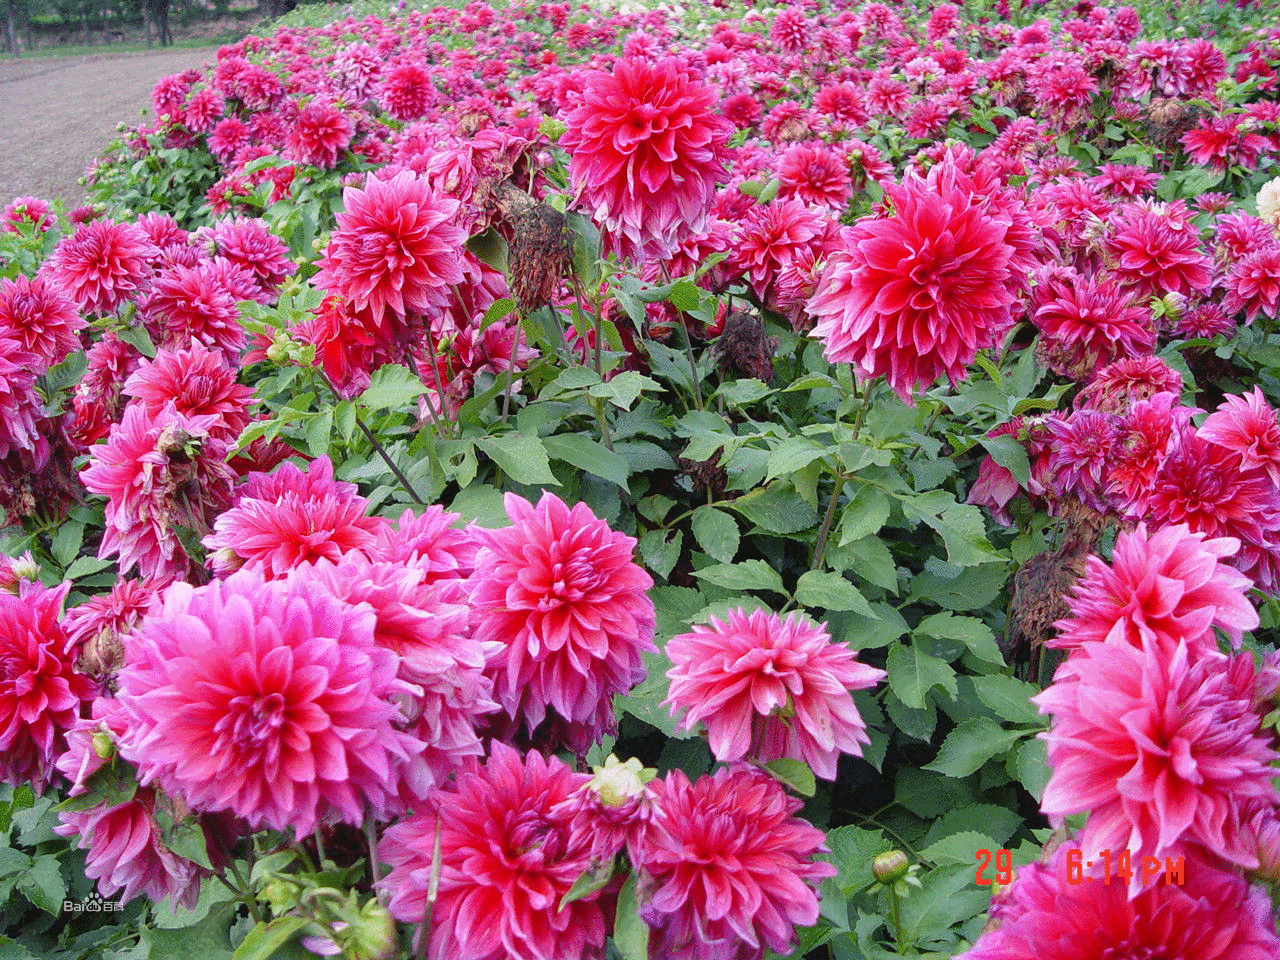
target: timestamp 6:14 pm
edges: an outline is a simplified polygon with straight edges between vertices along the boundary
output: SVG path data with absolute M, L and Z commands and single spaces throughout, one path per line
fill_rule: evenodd
M 1185 881 L 1185 860 L 1183 856 L 1133 858 L 1128 850 L 1122 850 L 1114 856 L 1111 849 L 1100 850 L 1098 860 L 1085 860 L 1079 848 L 1066 851 L 1066 882 L 1071 885 L 1098 882 L 1105 886 L 1116 880 L 1129 885 L 1135 874 L 1143 887 L 1162 882 L 1166 885 L 1183 885 Z M 981 849 L 975 852 L 978 863 L 975 879 L 976 885 L 1006 885 L 1012 882 L 1014 871 L 1011 850 L 1002 848 L 998 850 Z M 992 867 L 994 878 L 986 872 Z M 1095 866 L 1100 875 L 1095 875 Z

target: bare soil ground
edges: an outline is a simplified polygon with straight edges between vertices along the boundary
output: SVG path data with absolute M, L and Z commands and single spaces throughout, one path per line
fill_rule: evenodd
M 141 121 L 140 110 L 150 111 L 150 92 L 159 78 L 214 61 L 217 47 L 168 48 L 138 53 L 106 53 L 65 57 L 37 57 L 0 61 L 0 207 L 16 196 L 31 195 L 48 199 L 63 198 L 70 208 L 85 201 L 85 189 L 76 181 L 116 135 L 121 121 L 133 126 Z

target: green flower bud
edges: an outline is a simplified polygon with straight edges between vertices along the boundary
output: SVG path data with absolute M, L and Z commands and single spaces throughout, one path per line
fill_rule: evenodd
M 901 851 L 895 850 L 876 855 L 872 864 L 872 874 L 878 882 L 886 886 L 894 884 L 907 877 L 910 865 L 907 855 Z

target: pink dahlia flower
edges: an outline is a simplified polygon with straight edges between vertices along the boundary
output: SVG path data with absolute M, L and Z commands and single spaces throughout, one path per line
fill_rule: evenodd
M 79 653 L 78 668 L 113 690 L 115 686 L 114 676 L 124 661 L 124 638 L 140 621 L 163 586 L 159 581 L 119 578 L 108 594 L 95 596 L 67 611 L 63 621 L 63 626 Z
M 211 534 L 204 538 L 204 546 L 215 553 L 209 562 L 216 572 L 225 573 L 245 565 L 260 567 L 265 578 L 281 578 L 299 565 L 322 558 L 335 560 L 350 550 L 362 550 L 374 545 L 381 521 L 365 516 L 367 501 L 359 495 L 354 484 L 334 480 L 331 460 L 322 456 L 311 463 L 306 473 L 291 463 L 281 464 L 272 474 L 251 473 L 232 507 L 217 517 Z
M 331 103 L 316 100 L 303 107 L 293 122 L 293 126 L 285 142 L 285 157 L 300 164 L 332 169 L 337 165 L 341 155 L 349 146 L 356 127 L 350 117 Z
M 1260 313 L 1276 320 L 1280 306 L 1280 244 L 1272 243 L 1264 248 L 1248 254 L 1234 264 L 1225 280 L 1227 293 L 1222 305 L 1230 316 L 1244 310 L 1247 324 L 1251 324 Z
M 883 376 L 906 403 L 913 403 L 913 392 L 946 374 L 952 382 L 959 381 L 978 350 L 996 345 L 1012 323 L 1013 289 L 1020 281 L 1009 267 L 1016 251 L 1006 240 L 1011 221 L 991 215 L 974 191 L 973 183 L 949 155 L 923 178 L 912 174 L 901 184 L 884 187 L 896 210 L 892 216 L 866 219 L 856 224 L 844 248 L 832 256 L 808 310 L 818 320 L 813 333 L 822 339 L 829 361 L 853 363 L 862 379 Z
M 1100 410 L 1124 415 L 1139 401 L 1150 399 L 1158 394 L 1167 393 L 1179 397 L 1184 389 L 1181 375 L 1162 360 L 1154 356 L 1125 357 L 1106 366 L 1078 393 L 1076 403 L 1079 408 Z
M 247 570 L 198 588 L 174 583 L 130 638 L 117 692 L 129 728 L 120 743 L 121 754 L 137 766 L 142 785 L 154 784 L 197 811 L 228 811 L 258 828 L 267 827 L 305 837 L 321 822 L 361 823 L 367 816 L 382 817 L 395 798 L 398 769 L 424 744 L 396 728 L 397 702 L 408 690 L 397 678 L 398 656 L 374 642 L 375 615 L 369 607 L 346 604 L 304 578 L 265 582 L 257 572 Z
M 254 398 L 252 389 L 236 383 L 236 372 L 221 352 L 212 351 L 195 341 L 187 350 L 160 348 L 153 360 L 143 360 L 126 381 L 122 393 L 135 399 L 153 418 L 171 402 L 180 415 L 193 417 L 212 416 L 216 418 L 209 426 L 209 437 L 233 443 L 250 421 L 248 409 Z
M 107 436 L 110 426 L 122 416 L 125 403 L 122 393 L 123 386 L 130 372 L 135 369 L 141 357 L 136 348 L 122 339 L 115 332 L 108 332 L 86 351 L 86 370 L 80 382 L 75 386 L 72 399 L 73 415 L 71 434 L 77 442 L 86 447 Z
M 222 351 L 231 360 L 237 359 L 247 340 L 236 302 L 255 298 L 258 289 L 251 275 L 244 269 L 226 260 L 216 259 L 189 266 L 178 265 L 165 270 L 155 279 L 150 292 L 141 305 L 139 312 L 157 344 L 181 348 L 197 342 Z
M 674 666 L 666 673 L 671 682 L 667 701 L 673 714 L 686 711 L 681 727 L 688 730 L 703 722 L 712 753 L 719 761 L 794 759 L 805 761 L 822 779 L 834 780 L 840 753 L 861 756 L 862 744 L 870 742 L 850 691 L 869 688 L 884 679 L 885 672 L 858 662 L 854 651 L 833 642 L 826 631 L 793 614 L 784 619 L 759 609 L 749 614 L 737 608 L 728 612 L 725 622 L 712 617 L 709 626 L 695 625 L 692 632 L 671 638 L 664 650 Z
M 1207 291 L 1212 281 L 1211 261 L 1204 251 L 1196 229 L 1174 216 L 1147 209 L 1136 208 L 1119 217 L 1106 241 L 1106 252 L 1113 261 L 1113 272 L 1119 281 L 1129 286 L 1141 297 L 1158 297 L 1172 291 L 1187 296 Z
M 459 205 L 457 200 L 437 195 L 423 179 L 407 169 L 386 181 L 370 176 L 364 188 L 347 187 L 343 195 L 345 212 L 337 214 L 337 224 L 313 284 L 347 298 L 356 310 L 368 310 L 377 327 L 391 326 L 393 337 L 409 311 L 425 314 L 448 305 L 448 286 L 462 282 L 461 248 L 466 234 L 454 221 Z
M 478 549 L 469 592 L 477 640 L 502 642 L 504 650 L 493 667 L 495 695 L 514 724 L 522 724 L 532 736 L 552 712 L 554 734 L 580 754 L 615 724 L 611 699 L 638 683 L 647 675 L 642 653 L 652 649 L 657 615 L 647 593 L 653 579 L 632 560 L 635 539 L 612 530 L 582 502 L 571 508 L 551 493 L 544 493 L 536 507 L 511 492 L 503 500 L 513 525 L 499 529 L 470 528 Z
M 30 225 L 37 232 L 46 232 L 56 226 L 56 220 L 47 201 L 33 196 L 23 196 L 14 198 L 0 210 L 0 224 L 3 224 L 3 232 L 12 233 L 19 233 L 19 226 Z
M 1244 632 L 1257 628 L 1260 618 L 1247 596 L 1251 580 L 1221 561 L 1235 553 L 1240 542 L 1227 537 L 1211 539 L 1180 524 L 1149 531 L 1143 523 L 1135 531 L 1119 533 L 1109 564 L 1095 556 L 1088 557 L 1085 574 L 1078 580 L 1068 601 L 1072 615 L 1056 624 L 1059 634 L 1047 644 L 1052 647 L 1072 649 L 1091 641 L 1123 642 L 1138 647 L 1148 644 L 1169 649 L 1184 641 L 1193 655 L 1218 651 L 1213 628 L 1221 629 L 1237 644 Z
M 1112 960 L 1116 958 L 1160 958 L 1164 960 L 1263 960 L 1280 955 L 1280 944 L 1266 893 L 1234 873 L 1194 859 L 1185 861 L 1185 883 L 1160 882 L 1130 897 L 1122 882 L 1070 882 L 1066 857 L 1073 851 L 1084 856 L 1077 845 L 1063 845 L 1047 863 L 1030 864 L 1018 869 L 1013 885 L 992 909 L 993 928 L 987 929 L 970 949 L 957 956 L 956 960 Z
M 788 796 L 774 778 L 745 767 L 724 767 L 692 784 L 679 769 L 652 785 L 657 798 L 653 821 L 634 853 L 639 880 L 640 914 L 650 926 L 650 955 L 676 960 L 761 960 L 766 948 L 783 955 L 790 953 L 795 926 L 812 926 L 820 914 L 815 885 L 837 872 L 833 865 L 812 858 L 825 850 L 823 833 L 795 815 L 802 803 Z
M 97 219 L 79 227 L 74 234 L 63 238 L 41 268 L 40 273 L 54 287 L 70 297 L 85 313 L 108 314 L 140 293 L 152 273 L 152 261 L 159 253 L 136 224 L 121 224 Z
M 37 583 L 21 587 L 19 595 L 0 593 L 0 780 L 13 785 L 29 783 L 39 792 L 50 782 L 55 758 L 66 748 L 66 734 L 78 720 L 82 704 L 96 694 L 95 683 L 74 670 L 75 651 L 73 642 L 59 622 L 62 606 L 71 584 L 67 582 L 51 590 Z
M 797 262 L 820 258 L 836 247 L 837 225 L 829 213 L 808 206 L 799 200 L 789 199 L 752 207 L 743 218 L 730 246 L 727 266 L 744 274 L 762 305 L 775 309 L 780 277 L 785 270 Z
M 373 559 L 408 565 L 424 572 L 424 584 L 444 580 L 465 580 L 473 572 L 476 547 L 469 531 L 458 529 L 454 526 L 462 517 L 437 505 L 430 505 L 419 515 L 407 509 L 393 525 L 381 526 L 377 532 L 377 543 L 364 551 Z
M 108 497 L 105 528 L 98 556 L 118 555 L 121 574 L 137 566 L 143 576 L 171 580 L 187 576 L 192 562 L 176 531 L 182 527 L 199 536 L 208 531 L 212 517 L 230 503 L 234 473 L 224 460 L 228 444 L 210 437 L 210 429 L 218 422 L 215 416 L 185 416 L 171 404 L 153 414 L 141 405 L 130 405 L 121 423 L 113 426 L 106 444 L 93 447 L 88 465 L 81 471 L 81 479 L 88 491 Z
M 23 349 L 10 331 L 0 328 L 0 460 L 18 452 L 37 452 L 42 444 L 37 424 L 42 415 L 42 402 L 35 383 L 41 362 L 37 356 Z
M 1052 684 L 1032 700 L 1054 721 L 1044 736 L 1052 773 L 1042 799 L 1041 810 L 1057 825 L 1067 815 L 1088 811 L 1086 860 L 1096 859 L 1101 849 L 1129 850 L 1132 857 L 1178 854 L 1200 847 L 1216 858 L 1250 868 L 1257 863 L 1239 828 L 1241 804 L 1250 798 L 1272 796 L 1272 764 L 1279 756 L 1260 727 L 1261 716 L 1251 709 L 1250 692 L 1239 690 L 1227 676 L 1220 657 L 1192 657 L 1186 640 L 1174 644 L 1084 643 L 1058 669 Z
M 1119 432 L 1107 473 L 1106 497 L 1110 505 L 1124 517 L 1139 518 L 1144 511 L 1146 498 L 1167 456 L 1190 429 L 1190 419 L 1197 409 L 1181 405 L 1175 393 L 1160 393 L 1149 399 L 1133 403 L 1127 414 L 1121 417 Z
M 425 116 L 439 95 L 427 70 L 417 63 L 403 62 L 390 67 L 383 78 L 378 94 L 378 99 L 383 107 L 392 118 L 402 121 L 413 121 Z
M 680 241 L 705 229 L 717 180 L 726 173 L 727 144 L 734 131 L 733 123 L 713 113 L 716 91 L 691 77 L 683 60 L 672 57 L 656 63 L 635 57 L 616 61 L 612 74 L 597 71 L 588 75 L 580 106 L 568 114 L 561 144 L 571 152 L 571 181 L 585 208 L 601 226 L 607 243 L 622 256 L 638 259 L 667 257 Z
M 38 373 L 60 362 L 72 352 L 81 349 L 78 333 L 88 325 L 79 315 L 75 304 L 41 276 L 30 278 L 20 275 L 13 279 L 0 279 L 0 336 L 17 340 L 22 349 L 39 357 Z
M 806 144 L 793 145 L 785 150 L 779 159 L 777 174 L 780 182 L 779 195 L 784 198 L 793 197 L 802 201 L 828 208 L 837 214 L 842 213 L 852 197 L 853 189 L 847 162 L 843 155 L 833 149 Z
M 1274 485 L 1280 488 L 1280 424 L 1275 410 L 1271 408 L 1258 386 L 1252 392 L 1239 396 L 1227 395 L 1218 409 L 1207 418 L 1198 430 L 1198 437 L 1240 455 L 1244 469 L 1259 469 L 1266 473 Z
M 265 223 L 259 219 L 236 217 L 220 220 L 200 232 L 200 236 L 207 241 L 214 254 L 245 270 L 257 285 L 259 294 L 254 298 L 262 302 L 270 302 L 280 284 L 296 272 L 296 265 L 290 258 L 288 247 L 277 237 L 270 233 Z
M 559 759 L 530 751 L 524 758 L 505 744 L 495 743 L 489 760 L 483 766 L 472 760 L 451 786 L 438 792 L 433 811 L 421 813 L 387 829 L 379 847 L 379 857 L 393 869 L 380 884 L 390 895 L 389 910 L 401 922 L 423 922 L 439 836 L 438 886 L 428 956 L 435 960 L 601 960 L 605 955 L 607 893 L 598 891 L 561 907 L 561 900 L 591 863 L 588 845 L 572 842 L 566 801 L 591 778 L 574 772 Z
M 416 690 L 401 703 L 405 726 L 428 745 L 404 771 L 404 798 L 425 799 L 431 785 L 448 779 L 466 756 L 479 756 L 484 752 L 477 734 L 478 718 L 500 709 L 492 698 L 492 682 L 485 672 L 488 656 L 497 654 L 500 644 L 483 645 L 472 637 L 464 588 L 460 581 L 450 580 L 427 584 L 422 570 L 390 562 L 372 562 L 359 553 L 349 552 L 336 562 L 323 559 L 299 568 L 294 575 L 320 583 L 329 593 L 351 604 L 369 604 L 376 615 L 374 638 L 379 645 L 394 652 L 400 657 L 399 676 Z
M 1052 453 L 1049 459 L 1050 492 L 1055 500 L 1071 498 L 1099 512 L 1107 510 L 1105 498 L 1111 464 L 1115 460 L 1122 422 L 1116 415 L 1090 410 L 1075 410 L 1064 420 L 1055 418 L 1048 423 Z
M 1054 373 L 1087 382 L 1101 367 L 1120 359 L 1154 353 L 1156 338 L 1149 308 L 1135 304 L 1131 295 L 1123 291 L 1112 281 L 1100 281 L 1094 276 L 1073 275 L 1069 280 L 1055 278 L 1036 292 L 1037 307 L 1032 320 L 1041 333 L 1036 357 Z
M 184 813 L 151 788 L 139 787 L 131 800 L 119 804 L 99 803 L 85 809 L 61 812 L 54 832 L 61 836 L 78 838 L 77 846 L 86 851 L 85 876 L 97 881 L 98 892 L 106 899 L 119 894 L 122 903 L 144 894 L 156 904 L 168 897 L 175 906 L 194 908 L 202 880 L 212 872 L 167 848 L 155 814 L 158 803 L 168 805 L 167 813 L 176 820 Z M 115 740 L 125 733 L 126 725 L 118 699 L 100 698 L 93 703 L 93 720 L 81 720 L 68 736 L 68 748 L 59 758 L 56 766 L 72 785 L 69 798 L 85 794 L 87 781 L 107 763 L 95 750 L 93 736 L 103 732 Z

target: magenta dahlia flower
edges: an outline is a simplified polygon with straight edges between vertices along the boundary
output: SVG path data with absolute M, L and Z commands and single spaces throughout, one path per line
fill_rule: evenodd
M 271 233 L 263 221 L 252 218 L 236 217 L 217 221 L 210 227 L 202 229 L 199 235 L 208 242 L 215 257 L 220 257 L 241 268 L 252 277 L 258 288 L 256 299 L 262 302 L 271 302 L 280 283 L 296 272 L 296 265 L 290 258 L 288 247 L 277 237 Z
M 853 189 L 848 167 L 848 162 L 842 154 L 830 148 L 815 146 L 811 143 L 801 143 L 787 148 L 779 158 L 777 173 L 780 183 L 779 196 L 785 198 L 793 197 L 805 202 L 828 208 L 837 214 L 842 213 L 852 197 Z
M 1149 531 L 1143 523 L 1135 531 L 1118 534 L 1109 564 L 1095 556 L 1088 557 L 1085 574 L 1078 580 L 1068 601 L 1072 615 L 1056 624 L 1059 634 L 1048 642 L 1050 647 L 1072 649 L 1091 641 L 1123 642 L 1138 647 L 1148 644 L 1171 648 L 1184 641 L 1193 655 L 1218 650 L 1213 628 L 1221 629 L 1237 644 L 1244 632 L 1258 627 L 1259 616 L 1247 596 L 1251 580 L 1221 561 L 1235 553 L 1240 542 L 1227 537 L 1211 539 L 1180 524 Z
M 883 376 L 906 403 L 913 403 L 913 392 L 946 374 L 952 382 L 959 381 L 978 350 L 997 345 L 1013 321 L 1014 288 L 1020 281 L 1010 267 L 1017 251 L 1006 239 L 1011 221 L 989 213 L 971 181 L 950 154 L 923 178 L 912 173 L 900 184 L 884 187 L 895 208 L 894 215 L 863 220 L 856 224 L 844 247 L 830 259 L 808 311 L 818 320 L 813 332 L 822 340 L 829 361 L 853 363 L 862 380 Z
M 793 814 L 802 806 L 771 777 L 747 767 L 723 767 L 691 784 L 682 771 L 676 770 L 652 785 L 657 800 L 653 820 L 633 854 L 639 875 L 640 914 L 650 926 L 650 955 L 675 960 L 761 960 L 766 948 L 784 955 L 790 953 L 795 926 L 811 926 L 820 915 L 815 885 L 837 872 L 833 865 L 812 858 L 825 850 L 823 833 Z
M 388 68 L 378 89 L 378 98 L 382 106 L 392 118 L 402 121 L 413 121 L 425 116 L 439 95 L 428 71 L 418 63 L 402 62 Z
M 282 463 L 272 474 L 252 473 L 239 493 L 233 507 L 218 516 L 204 544 L 213 554 L 209 562 L 216 572 L 223 573 L 245 566 L 258 566 L 267 578 L 281 578 L 299 565 L 322 558 L 335 560 L 348 551 L 371 547 L 383 522 L 366 516 L 367 501 L 359 495 L 354 484 L 334 480 L 331 460 L 323 456 L 311 462 L 306 473 L 292 463 Z
M 1239 828 L 1241 804 L 1250 798 L 1271 796 L 1276 753 L 1250 701 L 1250 694 L 1231 682 L 1220 656 L 1191 656 L 1187 642 L 1179 638 L 1174 645 L 1085 642 L 1057 669 L 1052 685 L 1032 699 L 1054 722 L 1045 737 L 1051 774 L 1040 807 L 1055 825 L 1068 815 L 1088 811 L 1086 859 L 1095 859 L 1101 849 L 1128 850 L 1135 861 L 1142 856 L 1162 856 L 1202 848 L 1211 856 L 1246 867 L 1255 867 L 1254 854 Z
M 123 903 L 143 894 L 156 904 L 168 897 L 175 906 L 194 908 L 202 880 L 213 872 L 170 850 L 164 842 L 161 828 L 156 819 L 157 804 L 168 804 L 167 814 L 180 820 L 182 812 L 151 788 L 139 787 L 131 800 L 115 804 L 101 802 L 84 809 L 59 812 L 55 834 L 77 838 L 77 846 L 86 851 L 85 876 L 97 882 L 98 891 L 105 899 L 119 894 Z M 87 781 L 107 763 L 94 748 L 94 735 L 104 733 L 114 741 L 125 732 L 126 723 L 118 700 L 102 697 L 93 702 L 93 720 L 81 720 L 68 736 L 68 749 L 57 759 L 57 769 L 72 783 L 69 798 L 85 794 Z
M 152 273 L 152 261 L 159 253 L 137 225 L 97 220 L 80 226 L 72 235 L 63 238 L 39 271 L 53 286 L 72 299 L 86 313 L 108 314 L 139 293 Z
M 370 607 L 344 603 L 304 577 L 265 582 L 256 571 L 246 570 L 196 589 L 182 582 L 172 585 L 130 638 L 117 692 L 128 722 L 120 754 L 136 765 L 142 785 L 154 784 L 197 811 L 228 811 L 256 828 L 267 827 L 305 837 L 321 822 L 361 823 L 368 815 L 380 819 L 396 801 L 398 771 L 424 744 L 396 726 L 399 699 L 410 691 L 397 677 L 398 656 L 374 641 L 376 616 Z
M 612 73 L 594 72 L 587 76 L 581 104 L 566 117 L 567 129 L 560 142 L 571 154 L 570 176 L 585 208 L 600 225 L 608 245 L 622 256 L 638 259 L 666 257 L 684 239 L 705 229 L 717 180 L 725 175 L 733 124 L 712 112 L 717 98 L 715 90 L 690 76 L 685 61 L 673 57 L 657 62 L 633 57 L 617 60 Z
M 208 532 L 213 517 L 230 503 L 234 473 L 224 460 L 228 444 L 209 435 L 217 416 L 184 416 L 171 403 L 154 414 L 141 405 L 129 405 L 122 421 L 111 428 L 107 444 L 93 447 L 89 463 L 80 474 L 88 491 L 108 497 L 105 528 L 98 556 L 118 555 L 121 574 L 137 566 L 143 576 L 171 580 L 187 576 L 192 562 L 176 531 L 182 527 L 200 536 Z
M 461 250 L 466 233 L 453 221 L 459 206 L 458 201 L 435 194 L 426 181 L 407 169 L 386 181 L 370 176 L 363 188 L 347 187 L 343 195 L 345 212 L 337 214 L 338 228 L 333 232 L 325 257 L 318 261 L 320 269 L 313 279 L 314 285 L 347 298 L 356 310 L 368 310 L 377 325 L 394 325 L 412 311 L 422 315 L 447 306 L 449 286 L 462 282 Z
M 476 547 L 469 531 L 455 528 L 454 524 L 461 519 L 460 515 L 449 512 L 437 505 L 430 505 L 419 515 L 407 509 L 394 524 L 378 528 L 376 545 L 364 550 L 373 559 L 408 565 L 423 571 L 425 584 L 443 580 L 465 580 L 473 572 Z
M 1115 460 L 1120 435 L 1121 421 L 1116 415 L 1087 409 L 1074 411 L 1065 419 L 1052 419 L 1048 425 L 1052 452 L 1049 459 L 1050 491 L 1054 499 L 1071 498 L 1099 512 L 1104 512 L 1107 506 L 1105 497 L 1111 464 Z
M 0 780 L 13 785 L 29 783 L 39 792 L 50 782 L 55 758 L 66 748 L 66 734 L 78 720 L 82 704 L 96 694 L 96 684 L 74 670 L 75 646 L 59 622 L 62 606 L 71 584 L 67 582 L 51 590 L 39 584 L 23 585 L 18 595 L 0 592 Z
M 1074 274 L 1068 279 L 1054 279 L 1036 292 L 1033 321 L 1041 334 L 1036 357 L 1054 373 L 1086 382 L 1103 366 L 1124 358 L 1154 353 L 1156 334 L 1148 307 L 1136 305 L 1130 293 L 1123 291 L 1112 281 Z
M 850 691 L 869 688 L 884 679 L 885 672 L 858 662 L 855 652 L 832 642 L 827 631 L 793 614 L 784 619 L 766 611 L 729 610 L 725 622 L 713 617 L 709 626 L 695 625 L 691 632 L 671 638 L 664 651 L 674 665 L 666 674 L 671 682 L 667 701 L 673 715 L 684 709 L 683 729 L 704 723 L 711 752 L 719 761 L 794 759 L 805 761 L 822 779 L 835 780 L 839 754 L 861 755 L 862 745 L 870 741 Z
M 35 354 L 26 351 L 10 331 L 0 328 L 0 460 L 16 452 L 36 452 L 42 443 L 37 425 L 42 416 L 42 402 L 35 383 L 41 362 Z
M 1196 228 L 1173 216 L 1150 210 L 1135 208 L 1118 218 L 1111 233 L 1106 239 L 1106 252 L 1113 262 L 1112 268 L 1117 279 L 1129 286 L 1141 297 L 1157 297 L 1173 291 L 1186 296 L 1207 291 L 1212 281 L 1211 261 L 1204 251 Z
M 605 955 L 607 893 L 599 891 L 560 907 L 562 899 L 591 864 L 589 845 L 572 841 L 566 801 L 591 778 L 574 772 L 559 759 L 530 751 L 524 758 L 505 744 L 495 743 L 489 760 L 483 765 L 471 760 L 452 785 L 438 792 L 434 808 L 390 827 L 383 835 L 378 856 L 393 869 L 379 885 L 390 894 L 389 910 L 400 922 L 421 923 L 425 913 L 437 836 L 439 844 L 438 886 L 428 956 L 435 960 L 601 960 Z
M 124 638 L 141 620 L 164 585 L 155 579 L 142 580 L 121 578 L 116 580 L 108 594 L 94 596 L 67 611 L 62 624 L 79 653 L 78 668 L 114 690 L 114 675 L 124 663 Z
M 1180 405 L 1178 396 L 1172 393 L 1160 393 L 1147 400 L 1138 400 L 1120 420 L 1119 433 L 1107 471 L 1107 499 L 1111 506 L 1123 516 L 1136 519 L 1143 514 L 1147 496 L 1167 456 L 1191 429 L 1190 420 L 1197 409 Z
M 60 362 L 72 352 L 81 349 L 78 333 L 88 324 L 79 315 L 75 304 L 42 276 L 30 278 L 20 275 L 12 279 L 0 279 L 0 336 L 17 340 L 23 350 L 36 355 L 39 359 L 38 373 Z
M 122 393 L 135 399 L 153 418 L 171 402 L 179 414 L 196 417 L 211 416 L 217 418 L 209 425 L 209 437 L 230 443 L 234 441 L 250 421 L 248 409 L 254 398 L 252 389 L 236 383 L 236 373 L 222 352 L 210 350 L 197 341 L 184 350 L 161 348 L 153 360 L 143 360 L 125 382 Z
M 298 568 L 295 576 L 319 582 L 329 593 L 351 604 L 369 604 L 376 615 L 374 636 L 377 643 L 400 657 L 399 676 L 416 691 L 401 701 L 403 724 L 427 745 L 402 772 L 405 800 L 424 799 L 433 783 L 446 781 L 465 757 L 484 754 L 477 731 L 479 718 L 500 708 L 492 699 L 492 681 L 485 671 L 488 658 L 499 651 L 499 644 L 484 645 L 472 637 L 464 587 L 457 579 L 428 584 L 421 569 L 390 562 L 372 562 L 359 552 L 349 552 L 336 562 L 322 559 Z
M 580 754 L 614 726 L 613 695 L 626 692 L 647 675 L 642 653 L 654 649 L 655 609 L 647 594 L 653 579 L 631 559 L 636 540 L 613 530 L 581 502 L 571 508 L 553 494 L 545 492 L 536 507 L 511 492 L 503 500 L 513 525 L 499 529 L 470 528 L 478 549 L 469 590 L 476 638 L 483 642 L 500 641 L 505 649 L 493 666 L 495 695 L 514 724 L 522 724 L 531 735 L 550 717 L 556 735 Z
M 1183 384 L 1181 375 L 1162 360 L 1154 356 L 1147 355 L 1121 359 L 1102 368 L 1088 385 L 1083 388 L 1077 396 L 1076 407 L 1120 414 L 1126 414 L 1136 402 L 1150 399 L 1158 394 L 1168 393 L 1176 397 L 1181 395 Z
M 1261 960 L 1280 955 L 1280 938 L 1276 935 L 1270 900 L 1261 888 L 1248 883 L 1236 873 L 1190 858 L 1185 863 L 1183 883 L 1160 882 L 1131 897 L 1122 882 L 1070 882 L 1066 858 L 1074 852 L 1084 858 L 1078 845 L 1062 845 L 1048 862 L 1019 867 L 1013 884 L 991 908 L 993 927 L 985 930 L 970 950 L 958 955 L 956 960 L 1112 960 L 1116 958 L 1160 958 L 1164 960 Z
M 348 149 L 355 131 L 355 124 L 343 111 L 331 103 L 315 100 L 300 110 L 285 141 L 285 157 L 297 163 L 331 170 L 336 166 L 342 154 Z
M 1260 388 L 1255 386 L 1254 390 L 1241 396 L 1227 395 L 1216 411 L 1208 416 L 1198 431 L 1199 438 L 1239 454 L 1244 469 L 1258 469 L 1265 472 L 1275 486 L 1280 487 L 1280 422 L 1274 409 L 1269 405 Z
M 1225 280 L 1228 292 L 1222 304 L 1229 316 L 1244 310 L 1247 324 L 1251 324 L 1260 313 L 1275 320 L 1280 310 L 1280 245 L 1274 242 L 1264 248 L 1248 254 L 1234 264 Z

